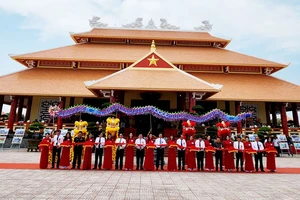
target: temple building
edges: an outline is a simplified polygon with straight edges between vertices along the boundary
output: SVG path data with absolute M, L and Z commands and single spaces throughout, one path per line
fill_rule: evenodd
M 237 133 L 247 126 L 262 124 L 270 125 L 285 134 L 289 133 L 286 111 L 292 111 L 294 126 L 299 127 L 298 111 L 300 106 L 300 86 L 276 78 L 271 75 L 287 67 L 286 65 L 227 50 L 226 46 L 232 41 L 212 36 L 208 32 L 169 30 L 146 30 L 102 28 L 95 28 L 88 32 L 70 34 L 75 44 L 48 50 L 20 55 L 10 57 L 24 66 L 24 70 L 0 77 L 0 114 L 4 104 L 11 104 L 9 121 L 0 123 L 0 127 L 8 128 L 12 130 L 22 121 L 31 121 L 38 120 L 48 122 L 49 118 L 48 107 L 53 104 L 58 104 L 64 109 L 75 105 L 82 104 L 98 107 L 107 102 L 118 102 L 129 107 L 152 105 L 167 111 L 188 111 L 193 112 L 192 107 L 196 105 L 202 105 L 205 113 L 217 107 L 231 115 L 251 111 L 253 115 L 252 121 L 238 123 L 235 128 Z M 130 128 L 146 126 L 148 119 L 146 115 L 135 119 L 135 124 L 130 124 Z M 57 119 L 56 126 L 60 129 L 73 122 L 78 116 L 67 120 Z M 161 126 L 166 129 L 170 128 L 158 119 L 156 119 L 153 126 Z M 27 108 L 25 119 L 21 119 L 21 112 L 16 111 Z M 278 124 L 277 116 L 279 112 L 281 116 L 281 124 Z M 87 121 L 98 120 L 85 115 Z

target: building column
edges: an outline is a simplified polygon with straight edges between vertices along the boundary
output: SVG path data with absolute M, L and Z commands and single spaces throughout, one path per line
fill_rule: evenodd
M 267 125 L 271 125 L 270 114 L 270 104 L 267 102 L 265 102 L 265 107 L 266 117 L 266 121 Z
M 286 105 L 285 103 L 281 103 L 280 108 L 281 106 L 281 121 L 283 132 L 285 135 L 288 135 L 288 127 L 287 118 L 286 109 Z
M 25 120 L 23 121 L 27 122 L 30 118 L 31 113 L 32 101 L 33 97 L 31 96 L 29 97 L 27 97 L 27 102 L 26 111 Z
M 110 98 L 110 102 L 111 104 L 116 103 L 116 99 L 114 95 L 113 97 L 111 94 Z
M 299 121 L 297 107 L 297 103 L 292 103 L 292 110 L 294 125 L 295 127 L 299 127 Z
M 75 101 L 75 97 L 70 97 L 70 102 L 69 107 L 75 106 L 74 105 Z
M 58 130 L 62 129 L 63 123 L 63 118 L 58 118 L 57 123 L 57 130 Z M 64 110 L 65 106 L 66 97 L 61 97 L 61 100 L 59 106 L 62 110 L 63 108 Z
M 225 112 L 228 114 L 230 114 L 230 101 L 225 101 Z
M 18 112 L 16 120 L 18 122 L 21 120 L 23 108 L 24 102 L 24 96 L 21 96 L 19 99 L 18 108 Z
M 272 121 L 273 127 L 276 127 L 277 126 L 277 122 L 276 109 L 276 103 L 271 103 L 271 107 Z
M 191 93 L 189 93 L 189 111 L 190 113 L 194 113 L 196 112 L 191 109 L 196 105 L 196 100 L 197 99 L 193 98 L 193 94 Z
M 4 95 L 0 95 L 0 116 L 2 113 L 4 101 L 4 97 L 6 97 Z
M 241 110 L 241 107 L 240 102 L 235 102 L 235 111 L 236 115 L 240 114 Z M 242 122 L 238 122 L 237 125 L 237 133 L 242 133 Z
M 7 128 L 11 131 L 13 131 L 14 122 L 15 122 L 16 113 L 18 98 L 17 96 L 14 96 L 11 102 L 10 115 L 9 114 L 8 126 Z

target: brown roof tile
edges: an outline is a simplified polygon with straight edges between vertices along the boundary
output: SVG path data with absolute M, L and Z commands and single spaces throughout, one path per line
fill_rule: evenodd
M 211 83 L 217 83 L 223 85 L 221 92 L 214 95 L 209 98 L 211 100 L 221 100 L 244 101 L 258 101 L 291 102 L 300 102 L 300 86 L 281 80 L 272 76 L 260 75 L 236 74 L 222 74 L 200 73 L 189 73 L 201 79 Z
M 69 46 L 53 49 L 38 52 L 14 56 L 11 57 L 18 60 L 25 59 L 47 60 L 51 59 L 56 60 L 96 61 L 113 62 L 111 61 L 132 63 L 139 59 L 149 51 L 149 46 L 145 45 L 128 45 L 106 44 L 78 44 Z M 173 64 L 191 64 L 214 65 L 251 66 L 285 67 L 286 65 L 277 63 L 231 51 L 224 49 L 208 47 L 192 47 L 158 46 L 158 52 Z
M 92 31 L 88 32 L 81 33 L 71 34 L 72 37 L 82 37 L 105 38 L 111 38 L 134 39 L 143 39 L 160 40 L 195 41 L 199 41 L 220 42 L 224 42 L 229 43 L 230 40 L 228 40 L 212 36 L 207 32 L 185 31 L 178 31 L 152 30 L 145 30 L 123 29 L 116 29 L 98 28 L 94 28 Z
M 208 84 L 189 76 L 184 75 L 178 71 L 172 70 L 151 70 L 135 69 L 130 70 L 124 70 L 122 73 L 118 73 L 113 76 L 109 78 L 105 78 L 87 87 L 90 89 L 103 89 L 126 90 L 137 90 L 148 91 L 146 90 L 155 91 L 193 91 L 214 92 L 218 92 L 219 90 L 212 87 Z
M 60 69 L 51 69 L 33 68 L 0 77 L 0 94 L 11 95 L 21 95 L 54 96 L 61 96 L 84 97 L 94 97 L 95 95 L 87 89 L 84 84 L 84 81 L 106 76 L 112 73 L 112 71 L 88 70 L 82 70 Z

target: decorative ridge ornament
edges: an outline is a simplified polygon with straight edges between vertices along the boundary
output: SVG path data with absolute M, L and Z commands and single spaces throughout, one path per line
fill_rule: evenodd
M 157 29 L 157 27 L 155 25 L 153 20 L 151 19 L 148 23 L 148 25 L 144 28 L 149 29 Z
M 166 29 L 177 30 L 181 28 L 174 25 L 169 24 L 165 18 L 161 18 L 160 21 L 161 22 L 160 27 L 162 29 Z
M 99 21 L 101 18 L 97 16 L 93 16 L 92 19 L 93 20 L 89 20 L 89 24 L 91 27 L 92 28 L 98 28 L 107 27 L 108 25 L 109 24 L 103 23 Z
M 155 52 L 156 50 L 155 42 L 156 41 L 152 40 L 151 49 L 150 47 L 151 52 Z
M 142 22 L 143 18 L 136 18 L 135 22 L 130 23 L 128 24 L 122 25 L 122 27 L 127 28 L 142 28 L 143 26 Z
M 212 30 L 212 24 L 210 24 L 209 20 L 206 20 L 202 21 L 203 26 L 194 27 L 195 30 L 199 31 L 203 31 L 207 32 Z
M 270 75 L 274 69 L 272 68 L 267 67 L 267 68 L 264 69 L 264 72 L 266 75 Z

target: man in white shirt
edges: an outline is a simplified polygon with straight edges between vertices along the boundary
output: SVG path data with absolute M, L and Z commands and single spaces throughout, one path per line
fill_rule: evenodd
M 185 141 L 184 137 L 182 133 L 181 136 L 178 140 L 177 138 L 177 142 L 176 142 L 178 146 L 178 170 L 185 170 L 185 150 L 187 145 L 186 144 L 186 139 Z M 181 169 L 181 165 L 182 163 L 182 167 Z
M 57 168 L 59 168 L 60 161 L 60 157 L 61 151 L 60 144 L 63 143 L 63 138 L 64 140 L 63 136 L 60 135 L 61 131 L 60 130 L 56 130 L 55 133 L 56 134 L 52 139 L 53 146 L 52 153 L 52 168 L 53 170 L 56 156 L 57 155 L 56 169 Z
M 156 170 L 158 170 L 159 164 L 159 160 L 161 163 L 161 170 L 164 170 L 163 165 L 164 167 L 164 149 L 166 145 L 166 142 L 164 138 L 162 138 L 162 134 L 160 132 L 159 136 L 160 137 L 156 139 L 155 142 L 157 152 L 156 157 Z
M 240 162 L 241 171 L 244 172 L 243 165 L 243 157 L 244 145 L 242 141 L 241 143 L 241 137 L 237 137 L 237 141 L 234 142 L 234 148 L 239 151 L 236 154 L 236 171 L 239 171 L 239 164 Z
M 104 139 L 103 134 L 102 132 L 98 135 L 100 136 L 96 138 L 95 143 L 96 143 L 95 146 L 96 149 L 95 154 L 95 159 L 94 168 L 92 169 L 97 169 L 97 164 L 100 170 L 102 166 L 103 148 L 104 150 L 105 141 L 105 137 Z M 98 158 L 99 160 L 99 166 L 98 163 Z
M 195 145 L 196 148 L 198 148 L 197 157 L 197 165 L 198 171 L 200 171 L 200 167 L 201 167 L 201 171 L 204 171 L 204 164 L 203 159 L 204 161 L 204 156 L 205 142 L 203 140 L 202 135 L 201 137 L 200 135 L 198 140 L 196 140 Z
M 259 141 L 259 137 L 256 137 L 255 142 L 252 142 L 252 148 L 257 151 L 257 154 L 255 154 L 255 163 L 256 173 L 258 170 L 258 160 L 260 163 L 260 169 L 263 173 L 264 172 L 263 161 L 262 156 L 262 152 L 264 149 L 264 148 L 263 144 Z
M 116 170 L 118 170 L 119 159 L 120 161 L 120 170 L 122 170 L 123 165 L 124 149 L 126 146 L 126 141 L 123 137 L 123 135 L 121 132 L 119 135 L 119 139 L 118 137 L 115 142 L 117 150 L 116 152 L 115 169 Z
M 137 138 L 135 142 L 136 150 L 136 170 L 139 170 L 141 168 L 142 171 L 143 169 L 144 153 L 144 149 L 146 145 L 146 143 L 145 139 L 144 139 L 142 134 L 139 134 L 138 139 Z

